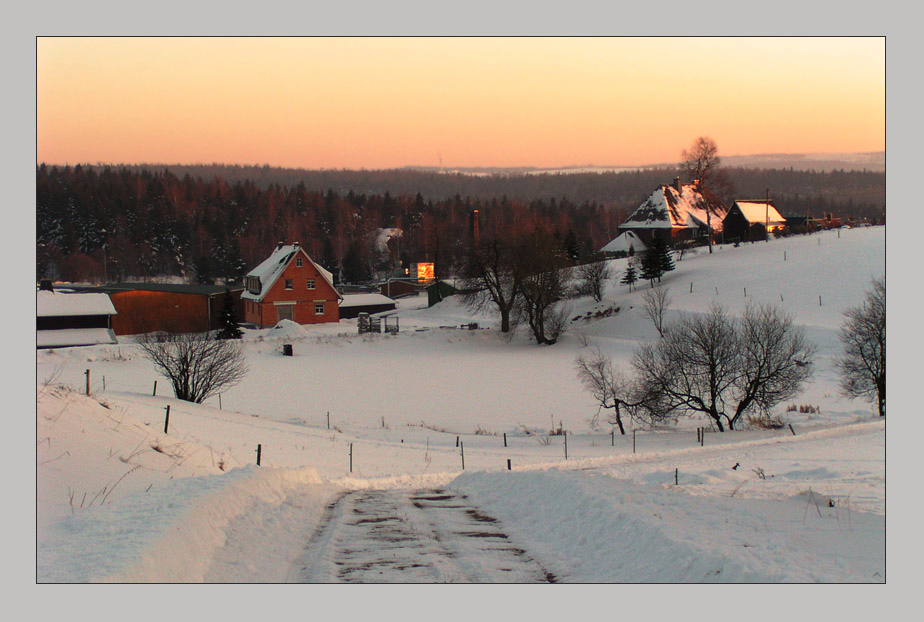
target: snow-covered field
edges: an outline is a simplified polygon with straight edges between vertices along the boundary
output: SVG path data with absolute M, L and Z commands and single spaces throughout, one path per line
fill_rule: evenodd
M 250 372 L 243 382 L 201 405 L 178 401 L 129 339 L 114 345 L 37 352 L 37 581 L 42 582 L 286 582 L 337 501 L 347 491 L 445 490 L 491 516 L 518 548 L 560 582 L 874 582 L 885 581 L 885 426 L 869 404 L 840 397 L 834 365 L 843 310 L 860 302 L 872 279 L 885 273 L 885 229 L 850 229 L 686 255 L 663 280 L 673 299 L 670 315 L 701 312 L 717 301 L 738 315 L 749 302 L 773 303 L 792 313 L 818 348 L 814 380 L 794 404 L 815 407 L 817 413 L 786 412 L 786 403 L 775 409 L 793 428 L 707 433 L 702 448 L 695 437 L 702 420 L 681 419 L 673 426 L 613 436 L 608 425 L 593 423 L 597 408 L 576 377 L 574 359 L 584 348 L 596 346 L 626 366 L 635 346 L 658 335 L 640 312 L 642 288 L 631 293 L 612 278 L 603 301 L 572 300 L 570 329 L 556 346 L 538 348 L 523 334 L 505 340 L 491 315 L 473 316 L 452 297 L 429 309 L 423 296 L 399 301 L 400 334 L 358 336 L 354 319 L 312 328 L 286 323 L 280 328 L 246 332 L 244 339 Z M 479 568 L 475 581 L 504 581 L 497 569 Z M 381 575 L 384 581 L 428 580 L 395 571 Z M 564 438 L 548 432 L 561 426 L 568 431 L 566 459 Z M 83 396 L 86 369 L 90 372 L 91 396 Z M 283 343 L 293 344 L 294 357 L 281 355 Z M 163 433 L 166 406 L 170 407 L 169 433 Z M 627 260 L 611 262 L 619 274 Z M 254 464 L 259 443 L 262 467 Z M 460 328 L 474 320 L 479 330 Z

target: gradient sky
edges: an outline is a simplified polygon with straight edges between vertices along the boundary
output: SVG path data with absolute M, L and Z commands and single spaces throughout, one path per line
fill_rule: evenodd
M 885 38 L 57 38 L 37 38 L 37 161 L 52 164 L 100 163 L 231 163 L 313 168 L 387 168 L 407 165 L 488 166 L 639 165 L 674 161 L 701 134 L 715 139 L 721 155 L 780 153 L 882 151 L 885 147 Z

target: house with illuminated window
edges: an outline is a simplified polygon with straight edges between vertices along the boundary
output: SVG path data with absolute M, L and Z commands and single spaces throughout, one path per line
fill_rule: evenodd
M 765 200 L 736 200 L 723 221 L 725 242 L 734 242 L 757 241 L 766 239 L 768 235 L 787 226 L 786 220 L 777 210 L 772 199 Z
M 244 312 L 245 322 L 261 327 L 273 326 L 285 318 L 300 324 L 339 322 L 339 305 L 343 298 L 334 286 L 332 274 L 314 262 L 299 244 L 286 245 L 279 243 L 270 256 L 247 274 L 245 278 L 245 290 L 241 296 Z

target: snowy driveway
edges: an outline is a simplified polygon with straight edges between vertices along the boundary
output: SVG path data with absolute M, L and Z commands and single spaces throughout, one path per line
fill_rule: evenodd
M 443 582 L 504 583 L 554 582 L 557 578 L 547 571 L 522 548 L 511 542 L 496 519 L 483 513 L 458 492 L 442 490 L 360 490 L 345 493 L 329 505 L 325 516 L 302 557 L 293 567 L 287 579 L 292 582 L 420 583 Z

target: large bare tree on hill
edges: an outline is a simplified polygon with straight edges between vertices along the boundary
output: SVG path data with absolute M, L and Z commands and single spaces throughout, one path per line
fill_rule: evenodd
M 682 151 L 681 156 L 680 168 L 706 200 L 707 227 L 709 231 L 709 252 L 713 253 L 711 233 L 712 235 L 711 217 L 721 206 L 729 200 L 732 193 L 732 184 L 726 173 L 721 167 L 721 161 L 715 141 L 708 137 L 702 136 L 695 140 L 690 149 Z

